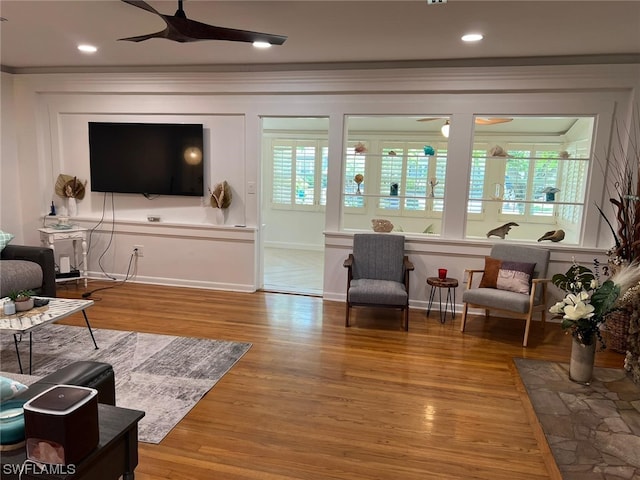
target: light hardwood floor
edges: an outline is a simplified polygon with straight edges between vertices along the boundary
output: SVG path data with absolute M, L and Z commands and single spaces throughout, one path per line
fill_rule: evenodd
M 385 479 L 460 479 L 523 480 L 556 478 L 545 462 L 548 452 L 537 439 L 538 431 L 528 418 L 529 406 L 521 392 L 512 360 L 513 356 L 568 362 L 570 341 L 556 324 L 533 324 L 528 349 L 521 348 L 523 322 L 471 319 L 464 334 L 459 331 L 460 317 L 441 325 L 436 314 L 427 319 L 423 310 L 410 310 L 410 332 L 401 331 L 400 312 L 354 309 L 352 328 L 344 328 L 344 304 L 312 297 L 263 293 L 248 294 L 131 284 L 95 293 L 96 304 L 87 311 L 94 327 L 252 342 L 252 348 L 159 445 L 141 444 L 136 479 L 208 480 L 213 479 L 246 480 Z M 623 355 L 611 352 L 597 353 L 598 366 L 622 367 Z M 72 286 L 60 290 L 59 296 L 78 297 L 84 290 Z M 68 318 L 65 322 L 83 326 L 82 315 Z M 90 290 L 106 283 L 90 282 Z
M 270 291 L 322 296 L 323 290 L 323 279 L 324 257 L 323 251 L 316 251 L 295 249 L 273 248 L 264 248 L 264 275 L 263 290 Z

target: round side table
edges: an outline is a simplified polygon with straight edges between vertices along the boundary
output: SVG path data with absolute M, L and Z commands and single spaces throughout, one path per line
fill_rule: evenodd
M 458 280 L 454 278 L 449 278 L 441 279 L 438 277 L 427 277 L 427 284 L 431 286 L 427 314 L 429 316 L 436 290 L 437 288 L 439 295 L 440 322 L 445 324 L 447 310 L 450 305 L 451 309 L 452 321 L 455 316 L 455 290 L 458 286 Z M 447 291 L 444 311 L 442 308 L 442 289 L 447 288 Z

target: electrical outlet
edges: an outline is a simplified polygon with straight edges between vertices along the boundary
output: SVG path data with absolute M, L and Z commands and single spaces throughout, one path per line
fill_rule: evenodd
M 138 257 L 143 257 L 144 255 L 144 246 L 142 245 L 134 245 L 133 247 L 134 255 L 136 255 Z

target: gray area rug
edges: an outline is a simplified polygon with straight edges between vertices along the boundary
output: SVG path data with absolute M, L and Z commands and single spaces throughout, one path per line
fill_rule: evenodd
M 595 368 L 591 385 L 584 385 L 573 382 L 569 379 L 568 364 L 519 358 L 513 358 L 517 369 L 547 440 L 563 480 L 587 480 L 640 479 L 640 386 L 634 384 L 624 369 L 604 368 Z
M 109 363 L 114 367 L 116 386 L 116 404 L 121 407 L 142 410 L 146 413 L 139 426 L 139 441 L 158 444 L 169 432 L 250 348 L 252 344 L 235 342 L 101 329 L 93 329 L 99 349 L 95 350 L 87 328 L 52 324 L 33 333 L 33 378 L 13 375 L 19 371 L 12 334 L 0 335 L 0 369 L 8 375 L 29 383 L 75 361 L 82 360 L 91 360 Z M 28 372 L 29 347 L 28 336 L 24 336 L 19 348 L 23 364 Z

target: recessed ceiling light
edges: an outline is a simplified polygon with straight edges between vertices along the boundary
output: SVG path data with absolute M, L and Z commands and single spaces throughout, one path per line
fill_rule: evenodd
M 83 45 L 78 45 L 78 50 L 84 53 L 93 53 L 97 52 L 97 47 L 96 47 L 92 45 L 82 44 Z
M 272 46 L 269 42 L 261 41 L 254 41 L 253 44 L 254 47 L 264 49 L 269 48 Z
M 462 36 L 461 39 L 466 42 L 475 42 L 479 41 L 483 39 L 483 35 L 478 33 L 470 33 Z

